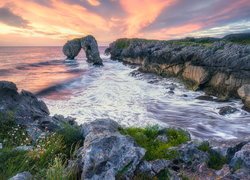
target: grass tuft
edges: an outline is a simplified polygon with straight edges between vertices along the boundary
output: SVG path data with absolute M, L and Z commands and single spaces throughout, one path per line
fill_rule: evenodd
M 178 129 L 173 129 L 171 128 L 163 130 L 160 129 L 159 126 L 150 126 L 152 127 L 140 128 L 130 128 L 120 129 L 120 132 L 125 135 L 128 135 L 134 138 L 134 139 L 138 145 L 146 149 L 145 160 L 166 159 L 173 159 L 177 157 L 178 155 L 177 151 L 170 149 L 171 147 L 179 145 L 186 142 L 190 140 L 189 134 L 185 131 Z M 168 141 L 167 142 L 163 142 L 157 139 L 158 134 L 159 135 L 166 135 L 168 139 Z
M 209 152 L 211 148 L 208 141 L 205 141 L 201 143 L 198 147 L 198 149 L 204 152 Z
M 220 170 L 223 166 L 223 165 L 227 163 L 227 161 L 226 157 L 223 156 L 219 153 L 213 150 L 210 150 L 209 153 L 209 159 L 207 163 L 208 167 L 216 170 Z

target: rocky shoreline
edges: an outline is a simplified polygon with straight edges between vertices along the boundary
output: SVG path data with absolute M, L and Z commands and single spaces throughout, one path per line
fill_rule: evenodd
M 127 63 L 140 65 L 140 70 L 144 72 L 150 72 L 165 76 L 172 76 L 180 78 L 188 87 L 194 90 L 204 90 L 209 95 L 217 96 L 221 99 L 236 98 L 241 98 L 245 105 L 243 108 L 249 111 L 250 107 L 250 45 L 242 43 L 237 41 L 244 35 L 244 39 L 249 38 L 250 34 L 240 34 L 235 36 L 231 35 L 227 36 L 221 39 L 211 38 L 189 38 L 178 40 L 163 41 L 157 40 L 133 39 L 119 39 L 110 44 L 106 50 L 106 54 L 110 54 L 112 60 L 118 60 Z
M 144 128 L 123 128 L 115 121 L 108 119 L 100 119 L 80 126 L 75 123 L 74 118 L 68 117 L 66 118 L 60 115 L 50 116 L 49 111 L 45 103 L 36 98 L 32 93 L 25 91 L 18 92 L 16 85 L 13 83 L 5 81 L 0 81 L 0 119 L 1 123 L 0 140 L 1 145 L 0 154 L 0 176 L 4 179 L 50 179 L 51 177 L 61 179 L 153 179 L 205 179 L 246 179 L 250 179 L 250 140 L 238 141 L 234 143 L 230 142 L 214 146 L 206 142 L 199 142 L 191 140 L 189 133 L 181 129 L 163 128 L 156 126 Z

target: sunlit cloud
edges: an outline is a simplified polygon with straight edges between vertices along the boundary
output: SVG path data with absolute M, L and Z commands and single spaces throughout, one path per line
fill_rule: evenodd
M 212 0 L 208 1 L 192 0 L 109 0 L 102 1 L 98 0 L 4 0 L 0 0 L 0 45 L 61 45 L 66 41 L 72 38 L 84 36 L 88 34 L 94 35 L 100 44 L 107 44 L 118 38 L 125 37 L 135 37 L 155 39 L 173 39 L 188 36 L 222 36 L 229 33 L 250 31 L 249 23 L 250 15 L 250 5 L 249 0 Z
M 126 29 L 125 32 L 126 35 L 131 36 L 136 35 L 140 30 L 140 29 L 145 27 L 154 21 L 156 18 L 166 6 L 170 6 L 174 1 L 175 0 L 143 0 L 139 1 L 129 0 L 120 0 L 121 4 L 124 9 L 128 14 L 128 16 L 125 20 Z

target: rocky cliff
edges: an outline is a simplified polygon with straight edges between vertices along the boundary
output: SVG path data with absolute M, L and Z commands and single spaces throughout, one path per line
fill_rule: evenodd
M 227 40 L 228 38 L 235 42 L 235 36 L 226 36 L 225 39 L 209 38 L 202 38 L 196 39 L 192 38 L 188 38 L 180 40 L 162 41 L 155 40 L 135 39 L 119 39 L 109 45 L 105 52 L 111 55 L 111 59 L 118 60 L 128 63 L 137 64 L 141 66 L 140 70 L 146 72 L 153 72 L 165 76 L 176 76 L 183 80 L 187 86 L 194 90 L 200 89 L 204 90 L 209 94 L 218 96 L 221 98 L 226 99 L 230 97 L 241 97 L 245 104 L 245 107 L 249 109 L 249 97 L 250 93 L 248 88 L 242 88 L 250 84 L 250 45 L 246 44 L 233 43 Z M 242 93 L 238 93 L 239 88 L 244 89 L 244 96 Z

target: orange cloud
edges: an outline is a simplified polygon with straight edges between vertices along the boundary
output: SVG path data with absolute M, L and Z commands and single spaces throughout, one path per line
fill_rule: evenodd
M 125 11 L 128 13 L 128 17 L 126 18 L 125 23 L 126 27 L 125 34 L 129 36 L 133 36 L 137 35 L 141 28 L 143 28 L 150 24 L 154 21 L 164 8 L 171 5 L 176 0 L 121 0 L 120 2 Z
M 247 11 L 250 7 L 249 0 L 238 0 L 234 2 L 233 0 L 222 0 L 222 3 L 214 2 L 212 4 L 205 1 L 190 0 L 190 2 L 196 2 L 197 7 L 203 7 L 204 11 L 193 9 L 192 4 L 187 7 L 186 3 L 182 6 L 183 0 L 109 0 L 105 1 L 97 0 L 80 0 L 78 5 L 76 1 L 70 0 L 65 1 L 59 0 L 42 1 L 38 0 L 0 0 L 0 8 L 8 8 L 9 11 L 6 19 L 6 11 L 0 11 L 0 36 L 1 38 L 0 45 L 6 44 L 17 45 L 47 45 L 61 45 L 67 40 L 76 37 L 80 37 L 89 34 L 93 34 L 101 44 L 110 42 L 121 37 L 135 37 L 159 39 L 169 39 L 182 37 L 190 34 L 199 35 L 199 31 L 214 27 L 218 27 L 222 21 L 225 26 L 226 23 L 235 22 L 241 18 L 246 21 L 249 16 Z M 211 6 L 220 5 L 216 11 L 212 13 Z M 172 8 L 187 8 L 185 13 Z M 88 9 L 86 3 L 96 7 Z M 146 28 L 151 25 L 155 28 L 150 28 Z M 163 17 L 165 13 L 167 18 Z M 165 24 L 168 28 L 164 27 Z
M 108 22 L 102 17 L 96 14 L 91 12 L 87 9 L 82 6 L 73 4 L 66 4 L 59 0 L 52 0 L 51 7 L 38 4 L 29 0 L 25 0 L 13 1 L 9 0 L 4 3 L 10 4 L 11 9 L 17 14 L 22 15 L 26 20 L 30 22 L 30 29 L 22 29 L 22 33 L 19 35 L 26 36 L 35 36 L 40 37 L 47 36 L 52 33 L 51 38 L 63 39 L 82 36 L 93 33 L 93 30 L 98 29 L 98 31 L 106 32 L 110 30 L 108 26 L 107 27 Z M 4 33 L 0 31 L 1 35 Z M 25 6 L 22 5 L 25 3 Z

